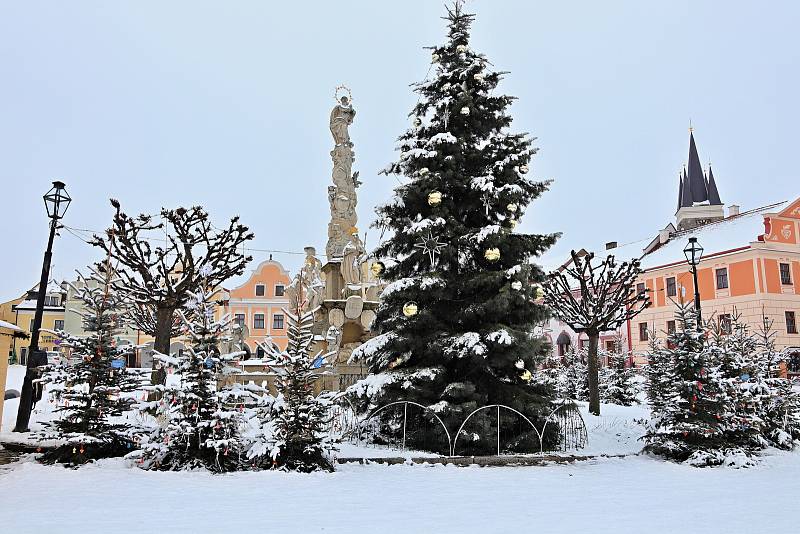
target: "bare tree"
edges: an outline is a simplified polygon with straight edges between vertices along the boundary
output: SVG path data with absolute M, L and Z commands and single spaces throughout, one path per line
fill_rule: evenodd
M 253 238 L 253 234 L 234 216 L 226 228 L 215 228 L 210 221 L 208 214 L 202 207 L 162 209 L 160 215 L 164 222 L 155 222 L 153 215 L 141 214 L 133 218 L 120 210 L 118 201 L 111 199 L 112 206 L 117 210 L 111 227 L 118 238 L 112 243 L 95 235 L 91 243 L 103 249 L 121 264 L 119 288 L 127 297 L 133 308 L 132 318 L 135 324 L 139 318 L 144 330 L 154 336 L 154 350 L 167 355 L 176 326 L 176 311 L 186 303 L 191 293 L 205 287 L 215 287 L 231 277 L 242 274 L 251 257 L 244 255 L 242 245 Z M 152 235 L 156 231 L 165 229 L 167 234 Z M 152 245 L 151 241 L 164 244 Z
M 642 272 L 638 259 L 618 264 L 613 255 L 609 255 L 598 265 L 593 265 L 594 253 L 589 253 L 582 256 L 572 250 L 572 263 L 549 274 L 547 281 L 543 284 L 544 300 L 552 308 L 553 314 L 578 333 L 585 332 L 589 339 L 589 412 L 600 415 L 600 405 L 598 375 L 598 345 L 600 332 L 614 330 L 637 315 L 649 305 L 648 291 L 637 291 L 635 287 L 637 277 Z

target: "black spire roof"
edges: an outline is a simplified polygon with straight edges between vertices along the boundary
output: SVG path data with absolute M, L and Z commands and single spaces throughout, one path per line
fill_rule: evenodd
M 684 171 L 679 190 L 679 199 L 680 197 L 679 209 L 683 207 L 691 207 L 696 203 L 700 203 L 708 201 L 710 205 L 722 205 L 716 185 L 709 166 L 708 178 L 704 175 L 698 154 L 695 141 L 692 133 L 690 130 L 690 141 L 688 162 L 688 166 Z
M 716 185 L 711 167 L 709 163 L 708 172 L 708 179 L 707 188 L 710 205 L 722 205 L 718 190 Z

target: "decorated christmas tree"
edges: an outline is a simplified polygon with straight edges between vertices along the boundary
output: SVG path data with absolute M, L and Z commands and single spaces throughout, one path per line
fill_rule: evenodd
M 387 264 L 383 275 L 387 282 L 375 326 L 382 334 L 353 354 L 368 363 L 373 373 L 381 373 L 380 387 L 355 387 L 354 391 L 365 392 L 370 407 L 405 398 L 431 408 L 449 423 L 458 421 L 480 406 L 496 403 L 508 405 L 535 419 L 546 400 L 544 392 L 531 384 L 532 373 L 550 350 L 545 341 L 531 334 L 536 324 L 549 316 L 544 306 L 535 302 L 537 286 L 544 278 L 542 270 L 530 261 L 553 245 L 557 235 L 520 234 L 514 230 L 530 202 L 546 191 L 548 183 L 529 179 L 530 158 L 537 152 L 527 134 L 510 132 L 512 119 L 507 110 L 515 98 L 496 91 L 504 73 L 493 70 L 487 58 L 470 47 L 470 27 L 475 16 L 462 11 L 462 1 L 447 9 L 448 37 L 444 44 L 432 48 L 431 75 L 414 87 L 419 99 L 411 113 L 412 125 L 399 139 L 400 158 L 384 172 L 404 178 L 391 202 L 378 208 L 377 227 L 391 235 L 374 252 Z
M 614 350 L 607 353 L 608 365 L 603 376 L 603 397 L 606 403 L 628 406 L 638 403 L 637 397 L 638 389 L 635 380 L 634 370 L 628 366 L 630 355 L 626 347 L 625 340 L 618 334 L 614 340 Z
M 244 353 L 220 354 L 219 346 L 230 330 L 231 318 L 227 314 L 219 320 L 214 319 L 214 305 L 211 288 L 204 287 L 192 294 L 187 306 L 192 310 L 191 319 L 181 314 L 184 325 L 183 335 L 189 340 L 189 347 L 173 355 L 155 354 L 154 358 L 176 378 L 163 385 L 149 386 L 162 394 L 159 400 L 141 403 L 141 408 L 146 413 L 154 414 L 157 424 L 151 431 L 141 436 L 141 450 L 130 455 L 142 469 L 173 470 L 204 468 L 214 472 L 226 472 L 242 468 L 240 428 L 246 406 L 259 396 L 246 389 L 239 387 L 217 391 L 217 382 L 220 377 L 234 370 L 225 364 Z
M 790 450 L 800 445 L 800 394 L 789 379 L 780 377 L 780 363 L 786 359 L 786 353 L 776 349 L 775 342 L 776 333 L 773 328 L 773 321 L 764 317 L 756 338 L 757 363 L 770 392 L 769 398 L 762 403 L 760 415 L 762 422 L 763 437 L 772 445 L 781 449 Z
M 324 392 L 319 395 L 315 393 L 315 384 L 320 377 L 320 373 L 327 367 L 326 354 L 311 352 L 314 341 L 312 330 L 314 319 L 313 311 L 303 311 L 303 294 L 297 294 L 293 313 L 285 310 L 288 322 L 287 334 L 288 344 L 286 350 L 280 350 L 273 344 L 263 345 L 267 352 L 265 361 L 276 369 L 278 375 L 275 383 L 278 395 L 273 408 L 274 417 L 269 423 L 271 438 L 267 437 L 265 442 L 271 442 L 269 454 L 255 460 L 263 466 L 266 462 L 279 469 L 291 471 L 308 472 L 321 470 L 334 471 L 334 465 L 331 456 L 335 449 L 335 445 L 327 434 L 328 412 L 332 405 L 330 395 Z
M 78 281 L 72 285 L 76 299 L 82 303 L 82 307 L 74 311 L 81 316 L 85 336 L 75 336 L 62 331 L 56 332 L 61 341 L 61 346 L 69 351 L 75 363 L 50 367 L 44 377 L 57 407 L 54 411 L 59 417 L 48 425 L 46 437 L 57 439 L 65 443 L 43 454 L 40 460 L 46 463 L 60 462 L 69 465 L 79 465 L 95 459 L 125 455 L 131 450 L 130 423 L 121 416 L 132 409 L 135 399 L 132 393 L 142 385 L 142 377 L 125 369 L 125 358 L 133 347 L 118 344 L 115 336 L 119 333 L 122 302 L 118 293 L 114 290 L 115 274 L 109 261 L 90 268 L 89 276 L 79 275 Z
M 734 416 L 727 398 L 725 385 L 705 344 L 705 332 L 699 325 L 696 311 L 688 305 L 679 305 L 675 315 L 677 327 L 675 332 L 669 334 L 667 346 L 651 356 L 651 362 L 655 362 L 663 376 L 656 378 L 651 371 L 648 398 L 661 397 L 659 401 L 651 405 L 651 426 L 645 436 L 645 451 L 696 466 L 718 465 L 724 463 L 731 452 L 727 440 L 728 421 Z

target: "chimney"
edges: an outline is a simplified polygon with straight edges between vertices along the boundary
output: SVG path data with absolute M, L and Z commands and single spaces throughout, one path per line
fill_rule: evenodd
M 659 231 L 659 237 L 658 235 L 659 243 L 663 244 L 670 240 L 669 239 L 671 234 L 670 229 L 666 228 Z
M 618 247 L 618 242 L 616 241 L 610 241 L 605 244 L 605 248 L 606 250 L 610 250 L 614 249 Z
M 740 214 L 740 206 L 738 205 L 733 204 L 729 206 L 729 213 L 728 217 L 732 217 L 736 216 Z

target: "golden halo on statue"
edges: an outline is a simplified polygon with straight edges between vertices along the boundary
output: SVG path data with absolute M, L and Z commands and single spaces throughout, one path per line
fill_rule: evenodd
M 342 84 L 336 87 L 335 90 L 334 97 L 337 104 L 341 104 L 341 98 L 346 95 L 347 100 L 347 105 L 352 106 L 353 101 L 352 92 L 347 86 Z

